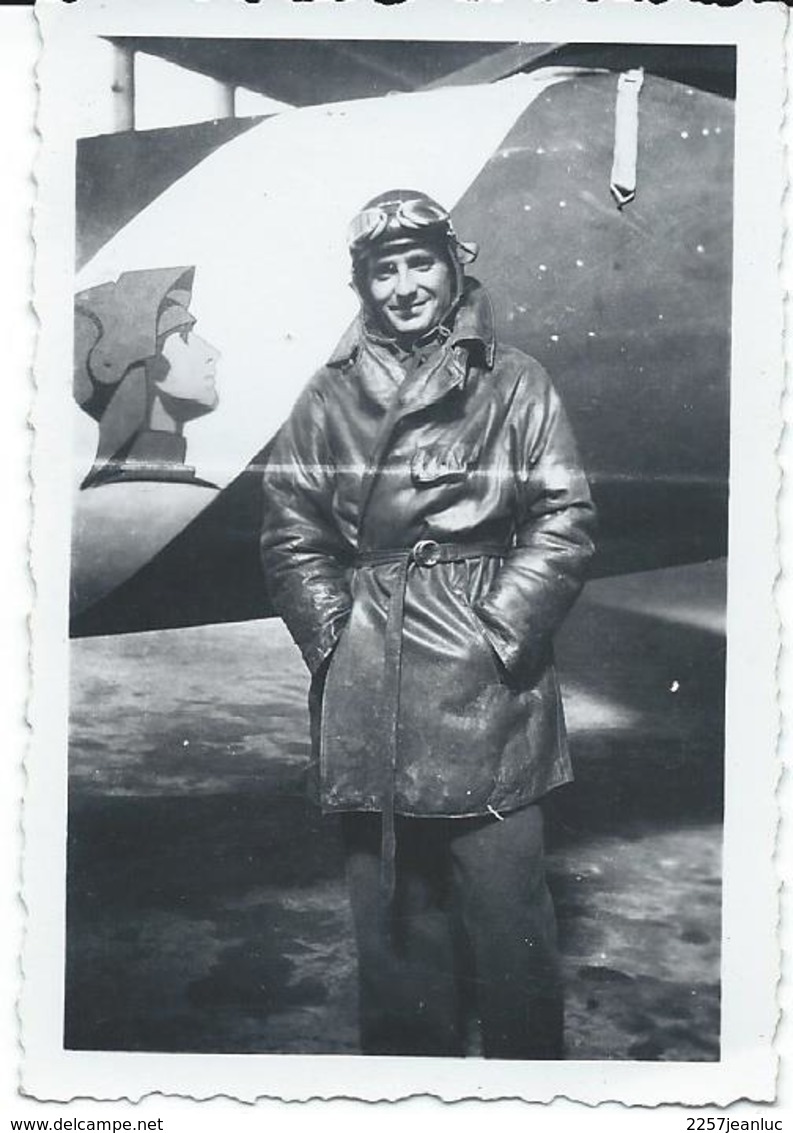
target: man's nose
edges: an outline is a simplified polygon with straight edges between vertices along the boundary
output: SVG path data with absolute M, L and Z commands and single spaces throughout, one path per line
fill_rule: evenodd
M 401 297 L 406 297 L 413 294 L 416 289 L 416 284 L 414 274 L 411 268 L 405 265 L 399 265 L 397 272 L 396 283 L 396 294 Z

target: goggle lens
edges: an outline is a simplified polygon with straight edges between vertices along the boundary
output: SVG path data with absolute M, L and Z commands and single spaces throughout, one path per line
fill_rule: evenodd
M 441 224 L 450 225 L 450 217 L 447 211 L 431 202 L 420 200 L 400 202 L 396 212 L 396 217 L 404 226 L 421 228 Z
M 374 240 L 385 231 L 388 221 L 388 214 L 380 208 L 370 208 L 363 211 L 353 218 L 349 228 L 348 241 L 350 247 L 354 247 L 362 243 Z

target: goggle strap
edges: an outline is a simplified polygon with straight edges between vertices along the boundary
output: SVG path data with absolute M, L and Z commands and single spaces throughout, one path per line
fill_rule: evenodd
M 479 252 L 479 245 L 475 242 L 470 241 L 464 242 L 454 235 L 453 244 L 456 257 L 459 263 L 464 264 L 472 263 L 477 257 Z

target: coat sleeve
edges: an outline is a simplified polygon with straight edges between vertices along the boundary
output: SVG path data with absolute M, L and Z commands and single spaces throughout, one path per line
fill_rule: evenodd
M 507 670 L 529 670 L 542 664 L 555 633 L 583 586 L 587 565 L 594 551 L 595 511 L 569 423 L 559 397 L 541 367 L 524 374 L 525 386 L 517 392 L 514 432 L 516 443 L 517 501 L 514 542 L 490 590 L 476 606 L 476 611 L 492 646 Z
M 264 514 L 260 543 L 262 565 L 273 605 L 286 624 L 312 674 L 317 673 L 333 651 L 349 615 L 352 603 L 347 565 L 350 551 L 332 517 L 334 469 L 327 441 L 323 396 L 314 381 L 301 395 L 291 415 L 276 438 L 263 474 Z

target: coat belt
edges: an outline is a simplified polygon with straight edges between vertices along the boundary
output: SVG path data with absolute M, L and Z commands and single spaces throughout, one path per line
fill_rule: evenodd
M 503 557 L 505 553 L 503 546 L 473 543 L 440 543 L 431 539 L 422 539 L 409 549 L 377 549 L 359 552 L 355 564 L 357 570 L 389 564 L 398 566 L 388 607 L 385 633 L 382 768 L 381 804 L 382 808 L 381 880 L 385 907 L 391 909 L 395 890 L 395 781 L 399 719 L 404 612 L 407 579 L 411 566 L 433 567 L 439 564 L 485 557 Z

